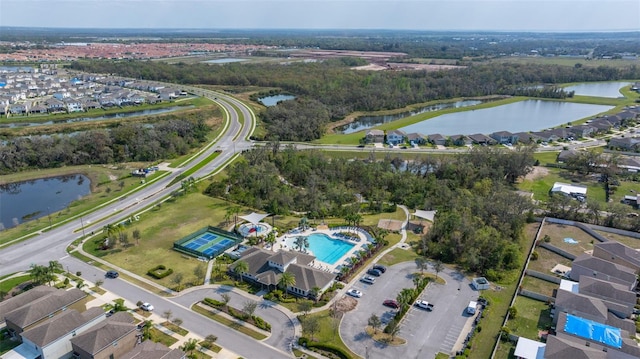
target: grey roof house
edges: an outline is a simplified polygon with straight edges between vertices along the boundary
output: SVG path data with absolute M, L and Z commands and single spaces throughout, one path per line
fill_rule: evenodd
M 637 275 L 640 271 L 640 252 L 634 249 L 616 241 L 604 242 L 594 244 L 593 256 L 605 260 L 633 269 Z
M 580 276 L 588 276 L 623 285 L 631 290 L 635 289 L 637 282 L 637 276 L 633 270 L 622 265 L 614 263 L 586 254 L 578 257 L 573 261 L 571 270 L 568 276 L 575 281 L 579 281 Z

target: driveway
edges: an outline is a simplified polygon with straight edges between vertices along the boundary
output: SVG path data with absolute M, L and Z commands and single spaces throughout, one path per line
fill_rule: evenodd
M 466 323 L 474 319 L 464 313 L 470 300 L 477 300 L 479 293 L 471 288 L 470 281 L 460 274 L 449 269 L 438 274 L 447 282 L 443 285 L 431 282 L 419 298 L 433 303 L 435 307 L 431 313 L 413 306 L 405 316 L 398 336 L 407 340 L 406 345 L 390 346 L 373 341 L 365 332 L 368 319 L 372 314 L 378 315 L 384 323 L 389 321 L 395 313 L 392 309 L 383 306 L 382 301 L 386 299 L 394 299 L 402 288 L 413 288 L 412 274 L 418 271 L 414 262 L 405 262 L 390 267 L 372 286 L 359 282 L 352 286 L 364 292 L 356 309 L 345 314 L 340 326 L 340 334 L 347 347 L 364 358 L 433 358 L 437 352 L 451 353 L 456 342 L 468 333 L 461 333 Z

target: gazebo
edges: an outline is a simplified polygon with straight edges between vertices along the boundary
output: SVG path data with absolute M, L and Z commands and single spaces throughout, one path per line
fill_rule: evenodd
M 243 236 L 243 237 L 247 237 L 252 234 L 255 236 L 264 235 L 271 231 L 271 226 L 265 223 L 260 224 L 260 222 L 266 217 L 270 214 L 261 214 L 253 212 L 251 214 L 244 216 L 240 216 L 238 217 L 250 223 L 250 225 L 244 224 L 240 226 L 239 231 Z

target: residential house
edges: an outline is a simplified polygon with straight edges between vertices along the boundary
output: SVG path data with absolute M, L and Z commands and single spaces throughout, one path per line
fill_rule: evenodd
M 635 112 L 627 110 L 617 113 L 617 117 L 621 119 L 623 125 L 629 125 L 635 122 L 638 114 Z
M 582 199 L 586 198 L 587 191 L 587 187 L 578 185 L 570 184 L 559 182 L 555 182 L 553 186 L 550 191 L 552 194 L 556 193 L 561 194 L 566 196 L 570 196 L 578 199 Z
M 64 310 L 72 304 L 77 302 L 86 297 L 87 294 L 76 287 L 67 291 L 60 289 L 38 298 L 29 302 L 22 301 L 23 305 L 9 312 L 4 315 L 6 326 L 12 336 L 20 335 L 24 331 L 44 320 Z
M 27 303 L 33 302 L 42 297 L 49 295 L 57 290 L 55 288 L 47 286 L 38 286 L 30 290 L 22 293 L 0 302 L 0 324 L 4 323 L 6 314 L 23 306 Z
M 603 118 L 599 118 L 594 120 L 590 122 L 589 123 L 590 126 L 595 128 L 594 132 L 599 133 L 605 133 L 609 131 L 613 126 L 610 122 Z
M 298 252 L 290 251 L 285 251 L 273 252 L 256 247 L 252 247 L 243 252 L 239 260 L 230 266 L 230 271 L 232 271 L 238 261 L 243 261 L 247 263 L 248 267 L 248 271 L 242 274 L 243 277 L 270 289 L 275 289 L 283 272 L 292 273 L 295 278 L 295 284 L 287 287 L 287 291 L 301 297 L 313 296 L 313 288 L 319 288 L 319 294 L 327 290 L 331 285 L 335 278 L 334 274 L 313 267 L 309 265 L 315 261 L 314 256 Z
M 402 131 L 398 130 L 392 130 L 388 131 L 386 136 L 387 140 L 387 144 L 392 145 L 398 145 L 402 144 L 406 142 L 406 133 Z
M 458 146 L 467 146 L 472 144 L 472 140 L 467 137 L 468 136 L 460 135 L 453 135 L 449 137 L 449 138 L 453 145 Z
M 612 124 L 612 126 L 616 128 L 620 127 L 623 123 L 622 119 L 617 115 L 609 115 L 602 118 Z
M 131 315 L 125 312 L 117 312 L 106 320 L 92 327 L 88 330 L 71 338 L 71 342 L 74 359 L 105 359 L 120 358 L 128 352 L 134 349 L 139 340 L 137 328 Z
M 9 113 L 13 115 L 26 115 L 28 112 L 28 105 L 25 103 L 16 103 L 9 105 Z
M 371 129 L 367 131 L 365 135 L 365 139 L 366 143 L 383 143 L 384 141 L 384 132 L 381 130 L 375 129 Z
M 45 114 L 48 112 L 47 107 L 41 104 L 37 104 L 37 105 L 32 106 L 29 111 L 30 114 Z
M 548 130 L 549 133 L 559 140 L 562 139 L 562 140 L 566 140 L 574 137 L 573 133 L 568 130 L 570 129 L 562 128 L 558 128 L 554 129 Z
M 592 256 L 633 269 L 636 273 L 640 273 L 640 252 L 617 241 L 609 241 L 605 242 L 595 243 Z
M 601 323 L 605 323 L 607 321 L 608 313 L 608 308 L 602 300 L 588 296 L 563 290 L 558 290 L 556 294 L 554 305 L 553 324 L 557 324 L 559 317 L 559 313 L 564 312 Z
M 543 131 L 535 132 L 531 132 L 531 134 L 541 139 L 542 142 L 549 142 L 556 141 L 560 138 L 557 135 L 550 130 L 545 130 Z
M 497 143 L 502 144 L 513 144 L 517 143 L 518 139 L 518 136 L 511 133 L 512 132 L 504 131 L 499 131 L 491 134 L 490 133 L 490 137 L 497 141 Z
M 618 168 L 625 169 L 630 172 L 639 172 L 640 170 L 640 159 L 635 157 L 627 156 L 622 156 L 618 158 Z
M 82 313 L 72 309 L 55 316 L 21 334 L 22 340 L 21 348 L 17 348 L 19 352 L 28 351 L 32 352 L 43 359 L 53 359 L 69 357 L 72 352 L 72 348 L 70 339 L 77 335 L 82 333 L 94 325 L 106 319 L 105 311 L 99 307 L 93 307 Z
M 607 298 L 602 298 L 602 295 L 594 296 L 590 293 L 600 293 L 604 286 L 598 283 L 591 283 L 585 288 L 580 288 L 583 286 L 578 283 L 578 293 L 566 291 L 566 287 L 562 287 L 557 291 L 556 300 L 556 306 L 559 307 L 559 298 L 562 298 L 563 303 L 562 308 L 568 308 L 571 310 L 562 310 L 564 311 L 604 323 L 609 323 L 607 311 L 613 314 L 620 319 L 629 318 L 633 310 L 633 305 L 629 306 L 629 303 L 621 303 L 618 301 L 612 301 Z M 599 306 L 601 303 L 605 309 L 604 316 L 601 320 L 595 319 L 583 314 L 575 314 L 592 306 Z M 629 325 L 634 326 L 634 323 L 630 321 Z M 583 285 L 586 279 L 591 277 L 583 278 Z M 618 286 L 624 287 L 622 284 Z
M 497 143 L 498 142 L 494 139 L 490 137 L 483 134 L 477 133 L 479 134 L 473 134 L 468 136 L 472 141 L 474 144 L 485 145 L 492 145 Z
M 65 106 L 63 102 L 59 100 L 51 98 L 45 101 L 45 105 L 50 113 L 65 111 Z
M 518 137 L 518 142 L 525 144 L 529 144 L 536 143 L 540 141 L 540 143 L 543 139 L 530 132 L 518 132 L 513 135 Z
M 79 112 L 83 111 L 82 102 L 78 100 L 69 98 L 63 101 L 67 110 L 67 112 L 71 113 L 72 112 Z
M 149 340 L 135 346 L 134 349 L 122 355 L 119 359 L 183 359 L 187 358 L 186 353 L 178 349 L 171 349 L 160 343 L 155 343 Z
M 428 141 L 433 144 L 436 145 L 444 146 L 446 143 L 446 138 L 440 134 L 430 134 L 432 135 L 428 135 Z
M 569 130 L 573 135 L 573 137 L 578 138 L 582 138 L 591 136 L 596 130 L 596 128 L 588 125 L 579 125 L 577 126 L 572 126 Z
M 611 149 L 615 149 L 629 151 L 636 151 L 640 144 L 640 138 L 632 137 L 611 137 L 608 142 L 608 147 Z
M 53 94 L 53 98 L 57 99 L 57 100 L 61 101 L 70 97 L 70 93 L 67 91 L 58 91 Z
M 576 157 L 579 156 L 580 152 L 574 149 L 569 149 L 571 150 L 563 150 L 558 154 L 557 158 L 557 162 L 562 163 L 566 162 L 566 161 Z
M 586 254 L 577 257 L 572 263 L 572 266 L 569 274 L 570 280 L 579 281 L 580 276 L 588 276 L 610 282 L 620 284 L 631 290 L 636 289 L 637 279 L 636 272 L 632 269 L 619 264 L 614 263 Z
M 427 141 L 424 136 L 418 133 L 410 133 L 406 135 L 406 137 L 408 142 L 413 145 L 424 145 Z

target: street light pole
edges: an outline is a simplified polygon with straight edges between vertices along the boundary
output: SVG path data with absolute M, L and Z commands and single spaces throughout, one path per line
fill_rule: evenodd
M 81 215 L 80 219 L 81 221 L 82 233 L 84 239 L 85 235 L 83 220 L 83 217 Z

